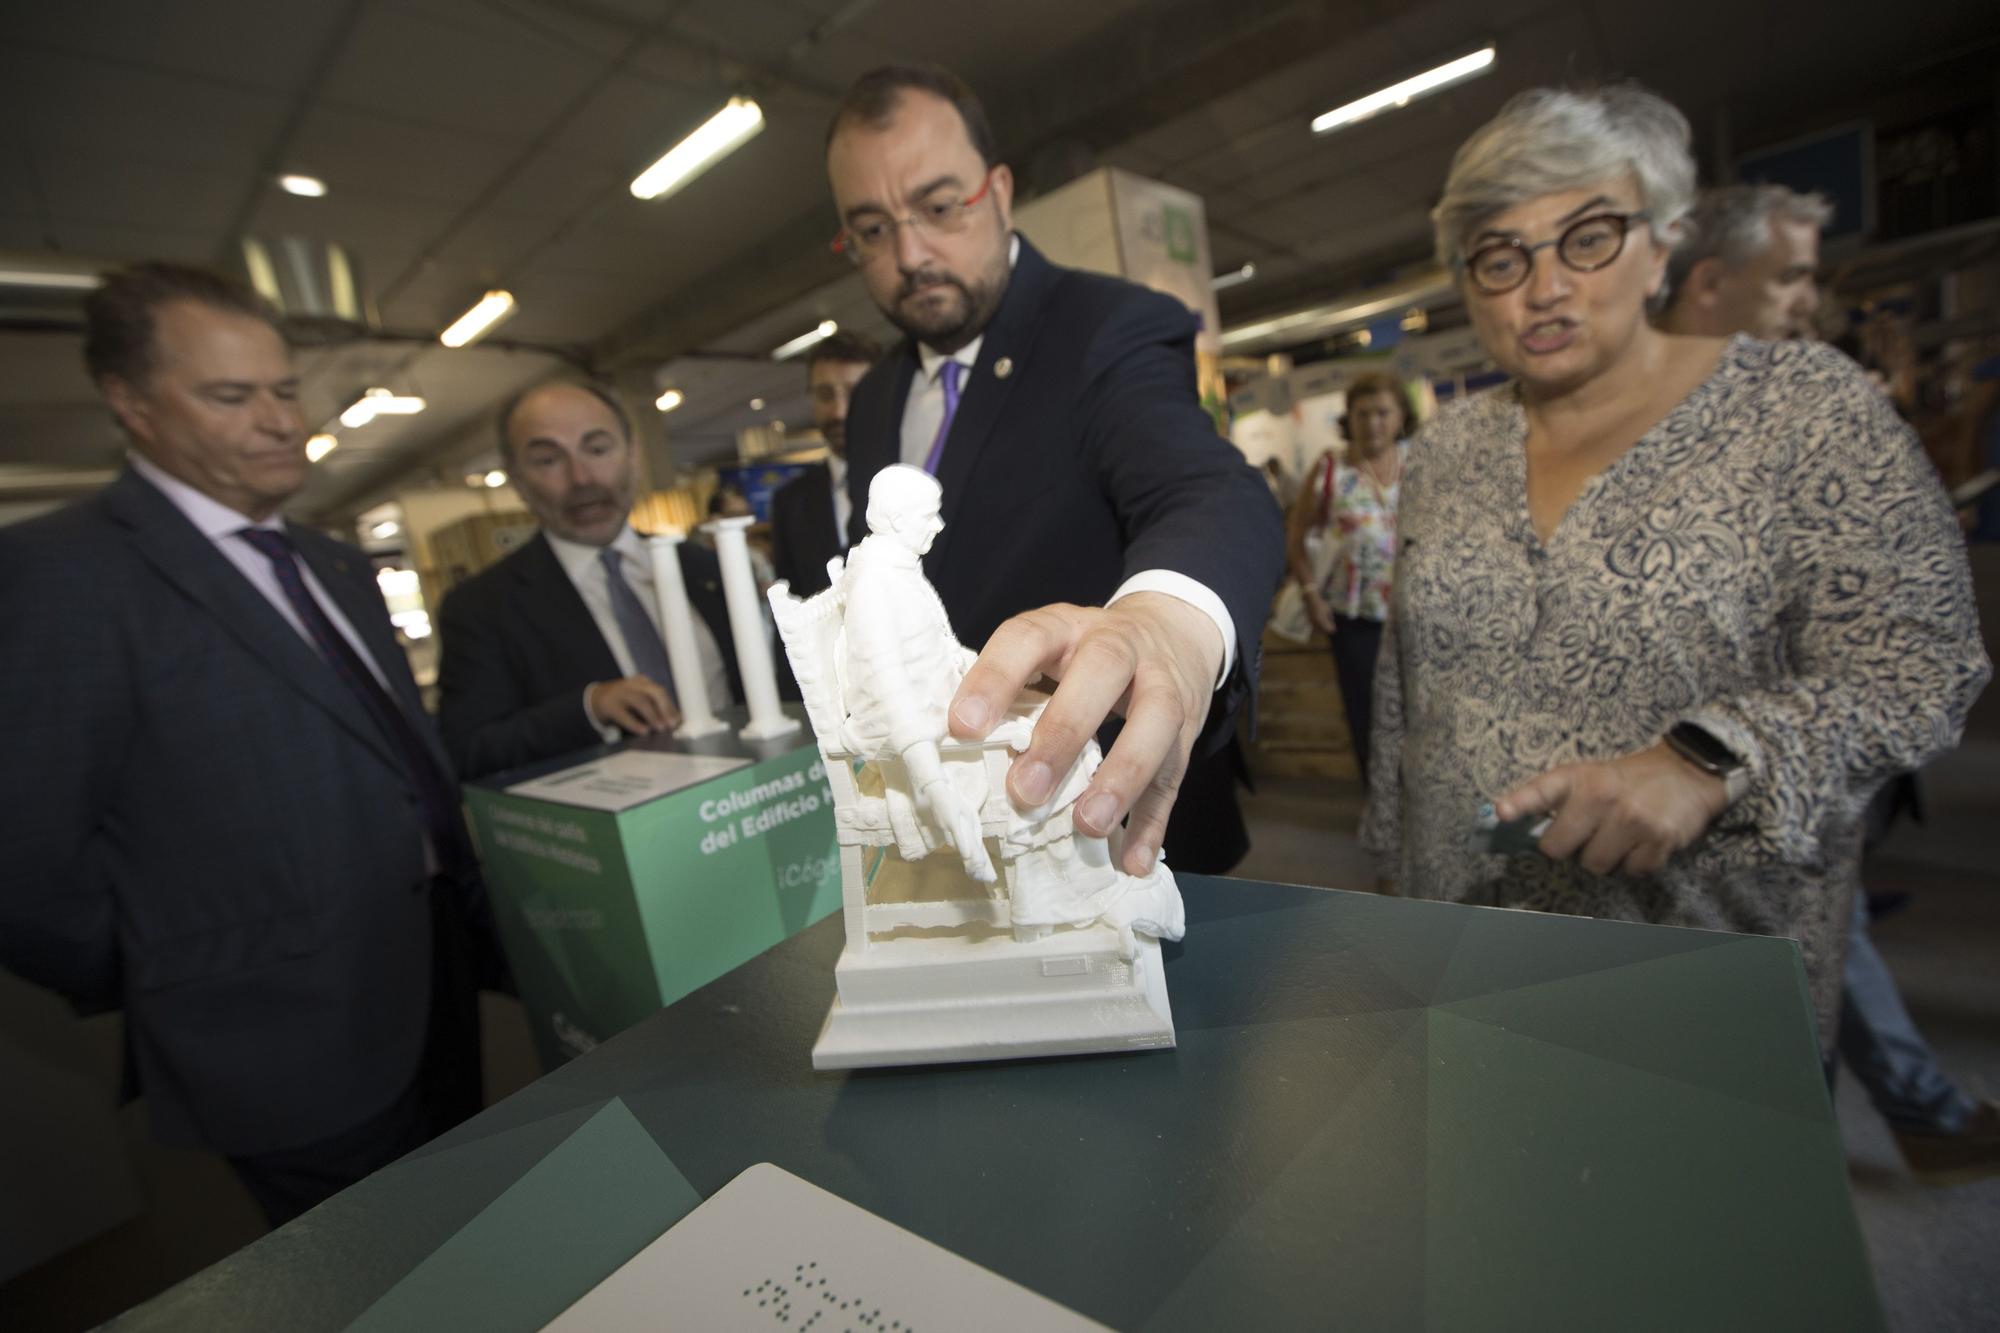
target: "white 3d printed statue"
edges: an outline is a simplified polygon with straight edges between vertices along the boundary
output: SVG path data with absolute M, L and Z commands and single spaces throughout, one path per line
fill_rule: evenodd
M 922 573 L 921 559 L 941 529 L 939 484 L 919 469 L 895 465 L 873 477 L 867 514 L 871 534 L 846 559 L 829 562 L 832 588 L 802 603 L 780 582 L 768 596 L 818 739 L 834 794 L 847 943 L 837 968 L 838 993 L 813 1056 L 816 1067 L 832 1068 L 1172 1046 L 1174 1038 L 1157 941 L 1182 937 L 1182 899 L 1163 861 L 1143 878 L 1118 871 L 1119 838 L 1094 838 L 1075 830 L 1070 811 L 1101 759 L 1092 740 L 1043 806 L 1018 811 L 1004 791 L 1011 754 L 1024 749 L 1047 695 L 1024 693 L 986 741 L 966 742 L 949 737 L 945 713 L 974 654 L 957 643 L 942 603 Z

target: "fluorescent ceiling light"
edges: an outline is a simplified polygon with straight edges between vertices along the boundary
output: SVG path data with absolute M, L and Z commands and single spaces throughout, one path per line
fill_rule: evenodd
M 503 470 L 495 469 L 485 474 L 483 480 L 486 487 L 496 489 L 505 485 L 507 481 L 507 475 Z
M 510 292 L 495 290 L 486 292 L 481 300 L 463 314 L 440 335 L 440 343 L 449 348 L 460 348 L 477 341 L 515 311 L 515 301 Z
M 759 105 L 749 98 L 735 97 L 631 182 L 631 194 L 645 200 L 668 197 L 697 177 L 704 170 L 761 131 L 765 122 Z
M 773 359 L 781 361 L 806 350 L 827 338 L 839 329 L 836 321 L 829 319 L 819 323 L 815 329 L 783 344 L 774 350 L 772 354 Z
M 318 433 L 309 438 L 306 444 L 306 452 L 309 462 L 316 463 L 320 461 L 333 451 L 338 445 L 338 438 L 329 433 Z
M 381 415 L 409 415 L 424 411 L 427 401 L 421 397 L 396 395 L 386 388 L 372 387 L 340 414 L 341 425 L 351 428 L 364 427 Z
M 672 411 L 679 407 L 686 400 L 683 392 L 677 389 L 671 388 L 663 392 L 656 400 L 656 408 L 663 413 Z
M 1324 133 L 1363 121 L 1385 110 L 1402 106 L 1445 87 L 1486 72 L 1495 63 L 1496 47 L 1489 45 L 1480 50 L 1449 62 L 1322 114 L 1310 122 L 1314 133 Z
M 285 191 L 296 196 L 316 198 L 324 196 L 327 192 L 327 187 L 323 180 L 312 176 L 300 174 L 285 174 L 278 177 L 278 184 Z
M 385 520 L 374 525 L 370 530 L 370 535 L 373 539 L 380 540 L 395 536 L 401 530 L 399 524 L 393 520 Z
M 0 286 L 39 288 L 57 290 L 90 291 L 103 284 L 101 276 L 94 273 L 68 272 L 15 268 L 0 268 Z
M 1247 262 L 1238 269 L 1217 275 L 1211 281 L 1212 290 L 1218 291 L 1244 283 L 1254 278 L 1256 274 L 1255 262 Z

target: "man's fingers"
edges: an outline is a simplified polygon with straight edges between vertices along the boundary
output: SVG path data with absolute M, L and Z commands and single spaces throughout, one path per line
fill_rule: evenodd
M 638 733 L 647 730 L 647 725 L 642 715 L 629 697 L 622 695 L 613 695 L 608 702 L 606 710 L 610 720 L 614 725 L 629 733 Z
M 1066 655 L 1079 627 L 1075 619 L 1064 613 L 1073 608 L 1055 606 L 1030 611 L 1004 622 L 994 633 L 966 673 L 952 701 L 948 714 L 951 733 L 962 739 L 981 739 L 999 722 L 1022 689 L 1036 677 L 1055 668 Z
M 1142 876 L 1150 872 L 1162 848 L 1169 818 L 1187 767 L 1187 752 L 1177 743 L 1151 781 L 1146 784 L 1131 805 L 1126 827 L 1122 864 L 1127 873 Z
M 1133 817 L 1127 831 L 1128 860 L 1134 847 L 1147 842 L 1156 851 L 1163 836 L 1164 824 L 1185 769 L 1190 734 L 1178 696 L 1165 682 L 1151 676 L 1135 684 L 1125 725 L 1076 806 L 1077 823 L 1093 836 L 1106 836 L 1129 811 Z
M 1065 676 L 1036 723 L 1028 749 L 1015 760 L 1009 771 L 1008 792 L 1018 806 L 1031 807 L 1046 801 L 1060 779 L 1132 685 L 1137 663 L 1136 649 L 1122 635 L 1100 630 L 1086 634 L 1071 653 Z M 1105 827 L 1114 826 L 1139 784 L 1151 777 L 1151 769 L 1129 784 L 1129 789 Z M 1102 768 L 1092 786 L 1104 785 Z M 1091 827 L 1087 831 L 1100 835 L 1105 829 Z

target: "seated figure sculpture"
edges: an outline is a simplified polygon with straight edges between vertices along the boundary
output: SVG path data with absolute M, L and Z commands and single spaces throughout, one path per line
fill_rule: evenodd
M 866 758 L 899 758 L 909 776 L 915 819 L 926 852 L 951 848 L 970 877 L 989 885 L 999 878 L 982 837 L 980 810 L 989 790 L 961 790 L 945 772 L 939 745 L 948 742 L 946 710 L 975 654 L 957 642 L 943 605 L 922 572 L 921 560 L 942 528 L 939 483 L 919 469 L 896 465 L 873 479 L 867 516 L 872 534 L 855 548 L 834 584 L 844 608 L 837 656 L 847 749 Z M 1054 927 L 1103 919 L 1118 929 L 1130 952 L 1133 931 L 1178 940 L 1184 928 L 1178 891 L 1162 862 L 1143 881 L 1116 870 L 1107 840 L 1078 833 L 1068 816 L 1102 757 L 1092 740 L 1043 806 L 1020 812 L 1005 801 L 1006 827 L 999 837 L 1013 928 L 1018 939 L 1040 938 Z M 1018 714 L 988 739 L 1026 749 L 1033 717 Z M 976 789 L 988 774 L 982 765 L 960 769 Z M 903 813 L 900 789 L 890 788 L 891 818 Z
M 938 482 L 919 469 L 895 465 L 872 478 L 867 513 L 870 534 L 845 558 L 828 562 L 832 587 L 803 603 L 778 583 L 768 596 L 818 737 L 834 794 L 848 937 L 830 1035 L 844 1016 L 849 1032 L 870 1028 L 869 1001 L 907 1018 L 911 1003 L 961 1007 L 954 1021 L 963 1028 L 967 1007 L 990 1013 L 986 1000 L 1008 1000 L 1006 1030 L 978 1039 L 915 1040 L 892 1057 L 815 1049 L 815 1063 L 826 1066 L 1172 1044 L 1156 941 L 1182 937 L 1185 915 L 1171 871 L 1160 861 L 1142 878 L 1118 870 L 1116 842 L 1077 831 L 1070 812 L 1102 758 L 1092 740 L 1041 807 L 1018 810 L 1005 793 L 1006 765 L 1025 747 L 1047 695 L 1024 691 L 1004 722 L 982 741 L 960 741 L 948 735 L 947 708 L 975 655 L 959 643 L 920 562 L 942 528 Z M 908 868 L 948 858 L 954 870 L 916 873 L 933 890 L 941 878 L 959 886 L 949 902 L 874 902 L 869 891 L 889 854 Z M 959 993 L 934 983 L 939 961 L 976 961 L 990 965 Z M 925 974 L 924 1000 L 914 1001 L 885 979 L 900 967 Z M 976 943 L 982 925 L 1009 927 L 1013 941 Z M 994 964 L 1028 969 L 994 992 Z M 1034 999 L 1059 985 L 1065 993 L 1035 1017 Z M 872 1050 L 889 1050 L 901 1038 L 877 1040 L 872 1029 L 858 1041 Z M 1017 965 L 1006 964 L 1004 950 L 1022 946 Z M 944 936 L 958 937 L 964 949 L 949 953 Z

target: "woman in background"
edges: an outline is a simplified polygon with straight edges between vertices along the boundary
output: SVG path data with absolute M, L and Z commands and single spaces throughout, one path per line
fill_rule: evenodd
M 1288 547 L 1292 575 L 1299 580 L 1311 624 L 1330 636 L 1337 678 L 1354 753 L 1365 784 L 1369 769 L 1373 681 L 1392 584 L 1397 543 L 1397 507 L 1406 448 L 1403 442 L 1415 420 L 1405 387 L 1387 373 L 1367 372 L 1348 386 L 1343 428 L 1349 442 L 1344 460 L 1331 449 L 1317 462 L 1290 513 Z
M 1378 680 L 1373 793 L 1362 836 L 1406 893 L 1466 902 L 1790 937 L 1800 942 L 1825 1050 L 1833 1044 L 1845 934 L 1858 881 L 1859 818 L 1876 786 L 1951 746 L 1990 670 L 1979 641 L 1964 550 L 1946 498 L 1908 429 L 1852 362 L 1819 343 L 1678 337 L 1655 331 L 1646 318 L 1695 183 L 1686 118 L 1656 96 L 1632 86 L 1521 93 L 1458 150 L 1434 218 L 1439 256 L 1456 277 L 1481 345 L 1513 382 L 1445 408 L 1426 428 L 1403 483 L 1397 582 Z M 1493 850 L 1475 831 L 1486 802 L 1499 822 L 1538 827 L 1517 853 Z

